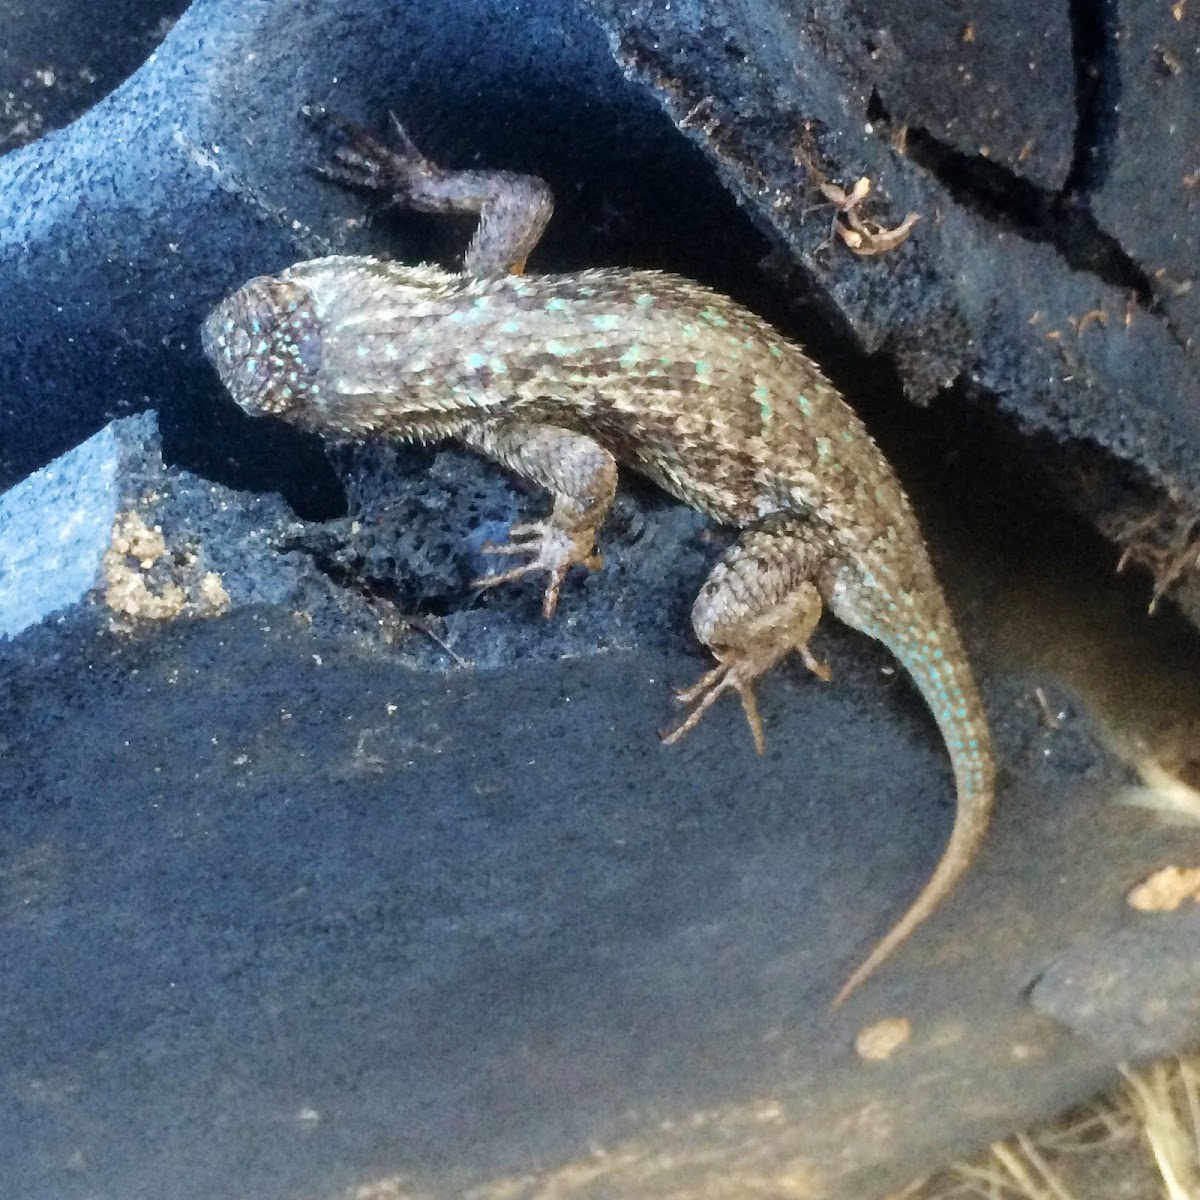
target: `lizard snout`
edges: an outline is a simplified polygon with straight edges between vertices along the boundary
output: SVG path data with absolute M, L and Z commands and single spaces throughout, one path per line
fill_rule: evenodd
M 307 403 L 319 391 L 317 383 L 322 354 L 314 302 L 307 288 L 290 280 L 265 276 L 254 279 L 224 300 L 206 317 L 201 330 L 202 348 L 235 401 L 251 415 L 289 413 Z

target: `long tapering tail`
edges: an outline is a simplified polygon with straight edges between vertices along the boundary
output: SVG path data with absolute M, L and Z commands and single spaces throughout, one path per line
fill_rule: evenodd
M 836 1008 L 940 905 L 970 865 L 986 831 L 995 792 L 995 772 L 986 717 L 964 651 L 939 594 L 930 620 L 920 622 L 894 637 L 880 637 L 878 627 L 868 630 L 887 644 L 915 682 L 932 711 L 951 757 L 957 793 L 956 815 L 950 838 L 935 870 L 911 906 L 842 985 L 832 1004 Z

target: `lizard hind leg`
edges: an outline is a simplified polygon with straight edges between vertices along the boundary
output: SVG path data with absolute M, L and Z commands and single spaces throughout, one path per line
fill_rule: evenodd
M 663 740 L 671 745 L 692 729 L 724 691 L 738 693 L 759 753 L 765 752 L 765 739 L 753 691 L 753 683 L 791 651 L 799 652 L 807 667 L 825 681 L 831 677 L 828 667 L 813 656 L 807 644 L 823 610 L 820 594 L 812 578 L 821 564 L 820 546 L 809 521 L 792 514 L 774 514 L 746 530 L 710 572 L 693 606 L 692 619 L 697 638 L 711 649 L 718 662 L 692 687 L 676 694 L 679 701 L 696 706 Z

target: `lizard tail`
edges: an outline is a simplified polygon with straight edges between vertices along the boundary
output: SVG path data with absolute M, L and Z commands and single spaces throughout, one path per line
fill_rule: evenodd
M 884 962 L 901 943 L 938 907 L 968 868 L 986 832 L 995 790 L 995 772 L 986 716 L 957 637 L 948 623 L 939 622 L 942 652 L 934 658 L 927 643 L 916 645 L 907 641 L 889 646 L 914 680 L 933 713 L 951 756 L 957 793 L 955 821 L 947 844 L 936 868 L 911 906 L 847 979 L 831 1004 L 835 1009 Z

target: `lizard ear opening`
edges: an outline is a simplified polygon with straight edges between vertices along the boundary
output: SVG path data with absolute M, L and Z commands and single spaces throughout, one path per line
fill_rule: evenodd
M 270 277 L 255 278 L 225 300 L 205 319 L 201 333 L 203 348 L 235 402 L 251 415 L 293 413 L 317 394 L 322 354 L 314 301 L 309 290 L 296 282 Z

